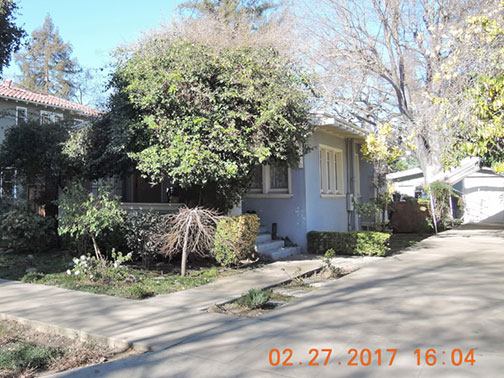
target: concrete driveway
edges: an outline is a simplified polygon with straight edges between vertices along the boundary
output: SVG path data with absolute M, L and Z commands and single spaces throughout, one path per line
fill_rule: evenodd
M 167 349 L 124 360 L 56 375 L 62 377 L 266 377 L 274 376 L 307 377 L 503 377 L 504 370 L 504 229 L 485 225 L 485 228 L 465 227 L 426 239 L 406 252 L 366 267 L 277 310 L 257 319 L 240 319 L 206 331 Z M 318 352 L 317 366 L 309 366 L 309 362 Z M 271 349 L 279 350 L 271 352 L 272 362 L 276 364 L 280 355 L 280 363 L 277 367 L 270 364 L 269 357 Z M 391 367 L 389 363 L 393 352 L 386 349 L 396 349 L 397 353 Z M 429 348 L 436 358 L 429 357 L 427 366 L 425 355 Z M 321 349 L 330 349 L 331 353 L 327 366 L 323 365 L 328 352 Z M 377 350 L 381 350 L 381 367 L 378 360 Z M 420 367 L 417 363 L 416 349 L 420 355 Z M 348 365 L 355 354 L 354 365 Z M 283 361 L 293 365 L 282 366 Z

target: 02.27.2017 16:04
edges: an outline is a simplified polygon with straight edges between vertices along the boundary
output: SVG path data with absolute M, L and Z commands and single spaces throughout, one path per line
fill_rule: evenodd
M 466 365 L 471 366 L 475 365 L 474 349 L 470 349 L 466 354 L 459 348 L 448 351 L 443 350 L 438 352 L 435 348 L 430 348 L 425 350 L 417 349 L 412 353 L 416 356 L 416 366 L 424 365 L 431 366 L 441 365 L 456 366 Z M 313 348 L 308 351 L 308 360 L 300 361 L 295 361 L 294 353 L 292 349 L 288 348 L 281 350 L 274 348 L 269 351 L 269 364 L 272 366 L 294 366 L 295 364 L 309 366 L 327 366 L 330 361 L 332 353 L 332 348 Z M 398 350 L 393 348 L 381 349 L 377 349 L 373 352 L 369 349 L 365 348 L 360 350 L 352 348 L 348 350 L 348 360 L 335 362 L 339 365 L 356 366 L 369 366 L 373 364 L 380 366 L 392 366 L 396 357 Z

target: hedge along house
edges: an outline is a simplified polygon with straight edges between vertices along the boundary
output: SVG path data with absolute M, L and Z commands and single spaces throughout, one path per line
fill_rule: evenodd
M 314 122 L 314 132 L 309 142 L 313 150 L 302 158 L 297 167 L 292 168 L 269 166 L 258 167 L 255 176 L 252 188 L 242 201 L 242 213 L 255 213 L 260 217 L 263 234 L 258 237 L 258 251 L 274 258 L 280 258 L 307 251 L 307 232 L 312 231 L 351 231 L 360 229 L 360 222 L 353 202 L 367 201 L 373 194 L 373 167 L 362 159 L 360 148 L 367 134 L 366 130 L 340 119 L 325 115 L 316 115 Z M 289 244 L 296 245 L 289 248 Z
M 95 109 L 79 104 L 51 95 L 42 94 L 26 90 L 12 85 L 11 80 L 4 82 L 0 82 L 0 144 L 3 140 L 7 129 L 29 120 L 38 120 L 44 124 L 54 123 L 60 121 L 73 121 L 77 127 L 84 124 L 94 117 L 98 116 L 102 113 Z M 27 189 L 15 184 L 15 172 L 11 168 L 0 172 L 0 199 L 5 198 L 15 198 L 20 196 L 22 190 Z M 27 193 L 28 200 L 35 195 L 35 188 L 28 188 Z

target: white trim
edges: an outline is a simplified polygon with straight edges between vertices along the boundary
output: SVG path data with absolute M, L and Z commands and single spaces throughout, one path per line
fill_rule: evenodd
M 321 194 L 320 197 L 323 198 L 339 198 L 341 199 L 346 198 L 346 195 L 342 194 Z
M 274 199 L 288 199 L 293 197 L 293 194 L 285 193 L 266 193 L 268 194 L 260 193 L 247 193 L 244 198 L 253 198 Z
M 271 165 L 262 165 L 262 189 L 256 188 L 251 188 L 245 197 L 250 198 L 292 198 L 292 185 L 291 168 L 287 166 L 288 180 L 288 188 L 271 188 Z
M 345 195 L 344 168 L 344 157 L 343 150 L 338 148 L 327 146 L 328 145 L 319 144 L 319 166 L 320 188 L 321 195 L 327 195 L 331 196 L 338 195 Z
M 361 192 L 360 167 L 360 157 L 358 152 L 354 152 L 354 189 L 355 193 L 353 193 L 357 196 L 359 196 Z
M 57 121 L 64 120 L 64 116 L 63 113 L 59 113 L 47 111 L 45 110 L 41 110 L 40 113 L 40 124 L 43 124 L 43 117 L 45 116 L 49 116 L 49 122 L 52 123 L 56 123 Z
M 24 110 L 25 114 L 24 119 L 23 119 L 25 123 L 28 119 L 28 112 L 26 107 L 24 107 L 16 106 L 16 125 L 20 124 L 19 123 L 19 110 Z

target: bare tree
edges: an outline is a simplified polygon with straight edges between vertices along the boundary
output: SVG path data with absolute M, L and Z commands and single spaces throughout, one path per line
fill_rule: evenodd
M 159 235 L 155 238 L 157 244 L 160 248 L 159 253 L 171 258 L 177 254 L 182 253 L 181 266 L 181 276 L 185 276 L 188 254 L 195 254 L 202 257 L 207 257 L 214 244 L 214 236 L 217 225 L 221 218 L 215 211 L 206 209 L 200 207 L 192 208 L 182 207 L 177 214 L 169 216 L 169 229 L 167 233 Z
M 302 45 L 310 47 L 303 52 L 310 60 L 314 69 L 320 76 L 320 85 L 325 96 L 326 104 L 336 111 L 368 125 L 373 130 L 377 124 L 389 123 L 393 126 L 398 143 L 404 143 L 409 137 L 416 142 L 415 153 L 423 170 L 426 183 L 430 183 L 442 169 L 441 155 L 451 139 L 445 128 L 435 126 L 439 112 L 434 99 L 441 96 L 443 88 L 435 83 L 435 73 L 452 52 L 443 48 L 452 36 L 446 32 L 449 28 L 460 24 L 480 6 L 478 1 L 468 0 L 319 0 L 317 7 L 310 6 L 305 30 L 310 42 Z

